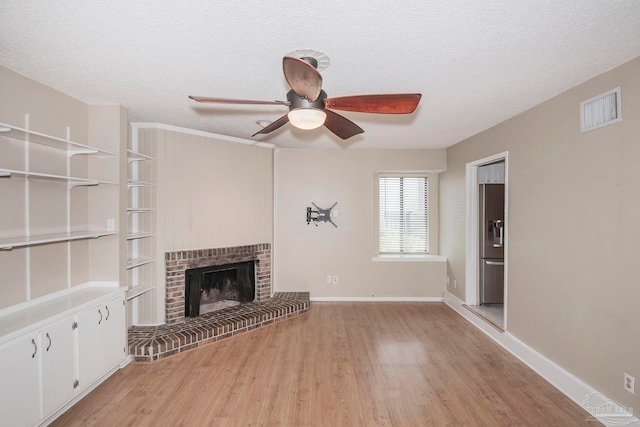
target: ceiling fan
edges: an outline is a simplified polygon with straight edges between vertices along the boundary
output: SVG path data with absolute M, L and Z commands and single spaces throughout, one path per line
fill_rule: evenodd
M 283 69 L 284 75 L 291 89 L 287 94 L 287 101 L 267 101 L 245 100 L 195 96 L 188 96 L 195 101 L 205 103 L 232 104 L 280 105 L 289 107 L 289 113 L 281 117 L 251 136 L 269 133 L 279 128 L 288 122 L 301 129 L 313 129 L 323 125 L 339 137 L 345 139 L 364 132 L 362 128 L 343 116 L 332 110 L 385 114 L 409 114 L 415 110 L 421 98 L 421 93 L 379 94 L 346 96 L 329 98 L 322 88 L 322 77 L 318 69 L 318 61 L 312 57 L 298 57 L 286 56 L 283 59 Z

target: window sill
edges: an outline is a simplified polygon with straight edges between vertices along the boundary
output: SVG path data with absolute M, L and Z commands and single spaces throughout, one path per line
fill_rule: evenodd
M 380 254 L 372 257 L 372 261 L 377 262 L 395 261 L 406 262 L 446 262 L 447 258 L 443 256 L 437 255 L 420 255 L 398 254 Z

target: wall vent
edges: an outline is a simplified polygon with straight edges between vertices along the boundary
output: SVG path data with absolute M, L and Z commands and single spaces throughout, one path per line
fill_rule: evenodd
M 581 117 L 581 132 L 585 132 L 622 121 L 621 100 L 621 88 L 619 87 L 580 103 Z

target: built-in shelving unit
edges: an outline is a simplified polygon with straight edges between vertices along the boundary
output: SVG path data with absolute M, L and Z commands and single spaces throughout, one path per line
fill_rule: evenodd
M 26 113 L 22 125 L 0 122 L 0 192 L 2 199 L 0 210 L 0 269 L 3 273 L 3 282 L 12 284 L 10 288 L 3 290 L 3 299 L 0 303 L 0 309 L 23 303 L 57 292 L 97 280 L 118 280 L 118 242 L 120 178 L 120 144 L 119 121 L 115 120 L 106 127 L 108 133 L 90 130 L 84 134 L 91 145 L 71 140 L 71 127 L 66 127 L 66 138 L 31 129 L 52 123 L 40 115 L 35 121 Z M 96 115 L 102 119 L 101 112 Z
M 116 105 L 89 105 L 0 66 L 0 77 L 3 89 L 0 101 L 0 282 L 0 417 L 2 425 L 48 425 L 67 408 L 83 397 L 126 362 L 126 292 L 124 271 L 126 246 L 127 140 L 127 113 L 124 107 Z
M 155 254 L 156 236 L 156 161 L 155 157 L 156 149 L 154 141 L 148 140 L 140 136 L 137 129 L 133 126 L 127 154 L 127 165 L 128 169 L 127 178 L 128 204 L 126 209 L 127 223 L 127 263 L 126 261 L 128 291 L 126 296 L 129 301 L 130 319 L 133 325 L 149 323 L 152 295 L 156 282 L 155 274 L 156 262 Z

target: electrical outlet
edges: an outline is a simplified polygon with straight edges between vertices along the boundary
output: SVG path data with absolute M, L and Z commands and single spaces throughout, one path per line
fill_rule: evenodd
M 337 284 L 339 283 L 338 276 L 333 276 L 332 278 L 333 284 Z
M 629 374 L 625 373 L 624 376 L 624 389 L 632 394 L 635 394 L 635 378 Z
M 115 220 L 113 219 L 107 219 L 107 231 L 115 231 Z
M 326 278 L 326 282 L 329 284 L 333 283 L 332 282 L 332 275 L 327 275 Z
M 454 278 L 453 283 L 453 287 L 456 288 L 457 288 L 457 282 Z
M 450 278 L 448 275 L 446 278 L 446 284 L 449 285 L 450 283 Z

